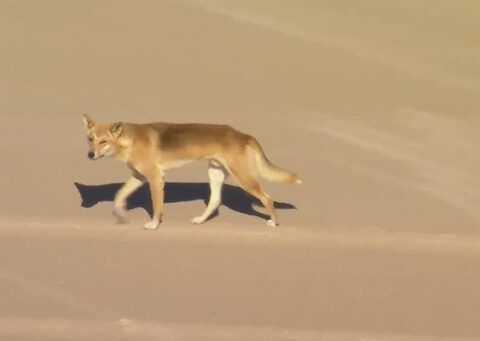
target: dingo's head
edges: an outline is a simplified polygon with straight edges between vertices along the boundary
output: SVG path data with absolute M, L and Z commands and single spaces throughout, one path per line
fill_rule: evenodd
M 86 114 L 84 114 L 83 119 L 86 133 L 89 145 L 88 158 L 96 160 L 104 156 L 111 156 L 115 154 L 117 147 L 117 142 L 118 138 L 122 132 L 122 122 L 118 122 L 113 124 L 98 124 Z

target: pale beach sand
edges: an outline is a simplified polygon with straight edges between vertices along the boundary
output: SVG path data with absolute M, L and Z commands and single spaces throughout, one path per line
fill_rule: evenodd
M 285 0 L 205 1 L 0 1 L 0 281 L 0 340 L 467 340 L 480 338 L 480 153 L 480 81 L 479 56 L 480 8 L 476 1 L 289 1 Z M 227 123 L 258 138 L 273 163 L 299 173 L 304 185 L 298 186 L 261 182 L 267 192 L 279 203 L 279 228 L 267 228 L 262 216 L 249 208 L 251 200 L 229 182 L 220 214 L 199 227 L 188 222 L 203 210 L 207 192 L 206 164 L 201 162 L 167 172 L 165 219 L 158 231 L 143 231 L 148 203 L 145 190 L 133 199 L 129 225 L 115 225 L 111 216 L 113 192 L 129 175 L 127 167 L 113 160 L 88 161 L 81 116 L 85 111 L 98 120 L 141 122 L 157 121 Z

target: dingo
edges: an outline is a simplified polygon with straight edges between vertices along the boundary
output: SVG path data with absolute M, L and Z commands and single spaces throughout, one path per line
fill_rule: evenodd
M 85 113 L 83 118 L 89 145 L 88 158 L 95 160 L 107 155 L 127 163 L 133 174 L 118 191 L 114 200 L 114 215 L 119 223 L 125 222 L 125 209 L 127 197 L 142 185 L 145 181 L 149 183 L 153 208 L 153 216 L 151 221 L 145 224 L 145 229 L 157 229 L 161 221 L 163 212 L 163 195 L 164 171 L 198 159 L 209 159 L 208 171 L 211 191 L 209 202 L 203 214 L 192 219 L 192 223 L 199 224 L 205 222 L 221 203 L 221 192 L 223 183 L 229 172 L 243 189 L 260 200 L 269 212 L 270 218 L 266 224 L 271 227 L 278 225 L 273 203 L 269 195 L 262 190 L 256 178 L 256 168 L 264 178 L 271 181 L 295 183 L 301 183 L 296 174 L 279 168 L 270 163 L 260 145 L 254 137 L 240 132 L 226 125 L 157 123 L 139 124 L 118 122 L 111 124 L 98 124 Z

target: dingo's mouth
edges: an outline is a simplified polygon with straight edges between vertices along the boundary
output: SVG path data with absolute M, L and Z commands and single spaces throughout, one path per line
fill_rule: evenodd
M 103 155 L 99 155 L 93 152 L 89 152 L 87 155 L 87 157 L 91 160 L 97 160 L 102 157 L 103 157 Z

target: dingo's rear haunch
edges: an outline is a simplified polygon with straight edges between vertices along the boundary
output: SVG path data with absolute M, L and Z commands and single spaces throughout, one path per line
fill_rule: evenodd
M 296 174 L 277 167 L 270 163 L 257 140 L 253 137 L 238 131 L 228 125 L 158 123 L 139 124 L 120 122 L 111 124 L 97 123 L 84 113 L 84 123 L 89 145 L 88 158 L 95 160 L 107 155 L 126 163 L 132 172 L 131 176 L 118 191 L 114 200 L 114 215 L 118 222 L 126 222 L 126 198 L 147 181 L 150 187 L 153 210 L 152 220 L 144 225 L 146 229 L 157 229 L 162 219 L 164 195 L 163 191 L 164 171 L 200 159 L 207 159 L 209 163 L 208 173 L 211 191 L 209 202 L 204 212 L 190 221 L 196 224 L 203 223 L 221 205 L 221 193 L 223 182 L 229 173 L 243 189 L 260 200 L 270 215 L 267 225 L 272 227 L 278 224 L 273 202 L 269 195 L 262 190 L 256 178 L 257 170 L 260 175 L 268 180 L 278 182 L 301 183 Z

